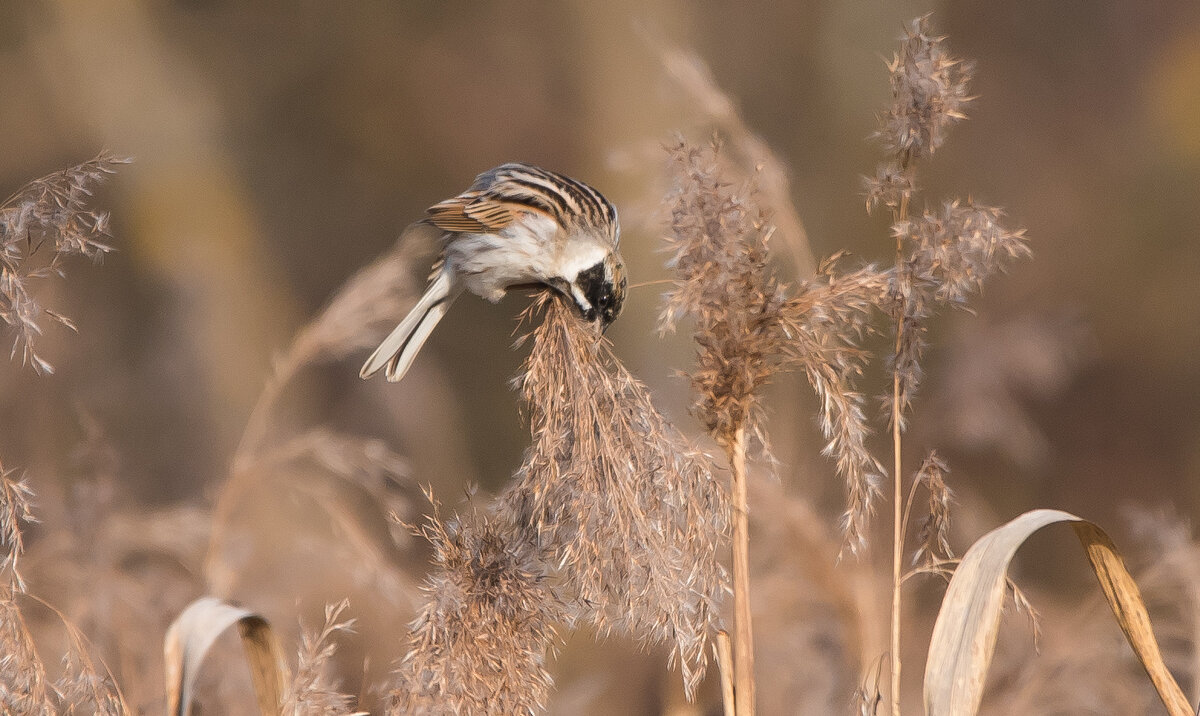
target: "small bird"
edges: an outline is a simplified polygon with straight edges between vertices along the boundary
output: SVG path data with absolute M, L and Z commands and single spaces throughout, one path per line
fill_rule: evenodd
M 619 226 L 615 207 L 594 188 L 563 175 L 526 164 L 510 162 L 480 174 L 465 192 L 430 207 L 423 222 L 443 231 L 443 247 L 427 289 L 416 305 L 366 361 L 359 374 L 366 380 L 386 366 L 386 380 L 394 382 L 401 380 L 439 320 L 464 289 L 496 303 L 510 288 L 549 285 L 573 301 L 585 320 L 597 322 L 603 330 L 621 313 L 627 284 L 623 260 L 618 252 Z

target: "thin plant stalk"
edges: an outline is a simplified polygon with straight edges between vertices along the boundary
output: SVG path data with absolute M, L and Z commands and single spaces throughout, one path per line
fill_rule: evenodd
M 901 654 L 901 620 L 902 600 L 903 516 L 902 512 L 903 492 L 901 481 L 901 446 L 899 386 L 900 382 L 898 373 L 893 380 L 893 435 L 894 469 L 892 574 L 893 578 L 890 633 L 891 651 L 891 713 L 895 716 L 899 716 L 900 710 Z
M 731 640 L 727 631 L 721 629 L 717 634 L 717 659 L 719 668 L 723 710 L 723 716 L 735 716 L 735 699 L 734 672 Z
M 735 711 L 738 716 L 752 716 L 755 711 L 755 693 L 753 639 L 749 584 L 749 540 L 746 462 L 746 440 L 745 427 L 740 425 L 729 448 L 730 455 L 734 526 L 733 556 L 734 576 L 734 638 L 733 643 L 735 682 Z
M 890 630 L 891 674 L 890 699 L 891 715 L 900 716 L 900 701 L 902 662 L 901 655 L 901 636 L 904 524 L 905 515 L 902 476 L 902 419 L 901 380 L 898 366 L 893 369 L 892 424 L 893 460 L 893 526 L 892 575 L 893 579 Z M 900 355 L 904 333 L 904 312 L 902 304 L 897 310 L 896 355 Z M 898 235 L 896 241 L 896 272 L 899 277 L 903 260 L 903 238 Z M 907 220 L 908 208 L 908 195 L 901 198 L 896 216 L 896 222 Z M 907 172 L 907 160 L 903 165 Z M 901 294 L 897 300 L 905 300 Z

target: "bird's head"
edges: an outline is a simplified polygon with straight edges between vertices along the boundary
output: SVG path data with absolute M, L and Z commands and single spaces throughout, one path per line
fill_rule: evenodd
M 604 329 L 618 317 L 622 310 L 627 285 L 624 264 L 619 254 L 614 251 L 608 253 L 602 260 L 580 271 L 572 282 L 569 293 L 583 316 L 587 321 L 598 321 Z

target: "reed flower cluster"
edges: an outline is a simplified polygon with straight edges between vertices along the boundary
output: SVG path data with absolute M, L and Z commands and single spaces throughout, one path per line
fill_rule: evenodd
M 1023 230 L 1008 229 L 1002 224 L 1003 212 L 999 208 L 956 201 L 945 201 L 937 211 L 927 211 L 913 219 L 899 219 L 892 227 L 893 235 L 901 249 L 892 294 L 895 300 L 893 310 L 900 326 L 893 366 L 898 377 L 901 425 L 922 377 L 920 362 L 926 343 L 925 335 L 928 322 L 939 306 L 965 308 L 970 296 L 979 292 L 988 277 L 1004 268 L 1011 261 L 1031 255 Z
M 917 194 L 916 167 L 919 160 L 928 160 L 944 142 L 950 127 L 965 118 L 972 66 L 951 56 L 942 37 L 932 36 L 928 16 L 916 19 L 907 27 L 899 49 L 888 64 L 892 94 L 890 106 L 879 116 L 879 128 L 875 135 L 885 153 L 873 176 L 864 179 L 868 212 L 885 205 L 891 214 L 895 256 L 885 303 L 895 346 L 889 358 L 893 389 L 887 398 L 892 436 L 893 489 L 891 655 L 890 709 L 894 715 L 900 712 L 902 589 L 912 497 L 919 487 L 928 490 L 930 509 L 914 559 L 932 564 L 950 556 L 948 539 L 950 493 L 944 481 L 947 466 L 931 453 L 906 488 L 903 470 L 902 436 L 922 374 L 921 365 L 929 322 L 939 306 L 965 308 L 968 298 L 981 290 L 984 281 L 1013 260 L 1030 255 L 1023 231 L 1006 228 L 1002 223 L 1003 212 L 996 208 L 957 200 L 943 201 L 937 210 L 927 209 L 912 217 L 910 205 Z
M 782 311 L 786 299 L 768 264 L 767 243 L 773 230 L 764 211 L 755 205 L 747 191 L 739 191 L 726 182 L 718 166 L 719 144 L 715 142 L 702 149 L 680 140 L 668 148 L 676 184 L 667 201 L 671 211 L 667 244 L 673 255 L 668 265 L 678 276 L 660 315 L 660 331 L 672 331 L 685 315 L 694 321 L 694 334 L 699 347 L 696 367 L 689 373 L 696 397 L 694 412 L 712 436 L 723 446 L 729 446 L 740 428 L 764 443 L 761 391 L 783 359 L 784 326 Z
M 727 579 L 718 559 L 718 548 L 728 532 L 728 504 L 724 490 L 712 474 L 709 458 L 696 450 L 656 411 L 647 389 L 615 358 L 610 345 L 557 298 L 545 301 L 543 322 L 533 331 L 533 346 L 518 385 L 528 413 L 534 441 L 514 482 L 501 497 L 508 515 L 554 564 L 573 617 L 595 625 L 601 632 L 616 631 L 643 642 L 672 644 L 689 693 L 703 676 L 718 603 Z
M 437 551 L 435 572 L 428 583 L 429 600 L 416 620 L 393 700 L 399 712 L 526 713 L 540 710 L 551 686 L 544 659 L 556 642 L 557 625 L 591 624 L 602 633 L 619 633 L 646 644 L 669 644 L 690 694 L 704 675 L 719 599 L 728 582 L 717 549 L 728 532 L 728 506 L 723 488 L 713 477 L 708 458 L 690 446 L 654 408 L 646 388 L 619 363 L 608 343 L 556 296 L 543 294 L 530 311 L 543 317 L 531 333 L 532 349 L 517 383 L 534 439 L 515 478 L 488 510 L 447 521 L 436 517 L 421 530 Z
M 125 714 L 129 712 L 120 691 L 103 665 L 97 665 L 88 653 L 89 646 L 85 637 L 65 616 L 28 591 L 27 586 L 18 569 L 19 560 L 25 549 L 22 527 L 36 521 L 32 506 L 33 493 L 26 481 L 14 472 L 0 469 L 0 571 L 6 573 L 0 585 L 0 711 L 7 713 L 43 713 L 86 712 L 108 714 Z M 47 608 L 59 618 L 65 634 L 64 646 L 56 673 L 49 670 L 35 642 L 22 606 L 34 604 Z
M 668 245 L 674 252 L 669 264 L 678 276 L 660 317 L 661 330 L 673 330 L 685 316 L 694 321 L 693 335 L 698 347 L 696 368 L 689 373 L 696 396 L 695 413 L 718 442 L 727 446 L 740 425 L 765 445 L 767 441 L 762 421 L 761 390 L 779 370 L 801 369 L 820 400 L 819 423 L 826 440 L 825 454 L 833 458 L 848 491 L 847 509 L 843 522 L 848 550 L 858 552 L 865 546 L 868 522 L 884 471 L 866 445 L 870 430 L 864 397 L 855 385 L 869 356 L 859 346 L 888 291 L 891 273 L 869 265 L 843 272 L 836 256 L 821 263 L 817 275 L 790 288 L 776 280 L 769 261 L 768 241 L 772 232 L 768 215 L 755 204 L 753 186 L 735 187 L 720 162 L 720 144 L 697 146 L 681 141 L 669 148 L 676 186 L 667 200 L 672 211 Z
M 552 682 L 546 667 L 547 654 L 555 642 L 555 624 L 562 620 L 562 606 L 547 580 L 546 567 L 532 545 L 507 532 L 503 521 L 478 514 L 443 520 L 436 510 L 420 531 L 435 547 L 435 568 L 425 587 L 430 597 L 413 622 L 408 651 L 398 666 L 390 711 L 396 714 L 495 714 L 536 713 L 544 710 Z
M 879 119 L 880 127 L 875 136 L 882 142 L 886 153 L 894 156 L 900 168 L 904 169 L 914 160 L 930 157 L 944 143 L 947 131 L 954 124 L 966 118 L 965 107 L 973 99 L 968 92 L 968 83 L 974 68 L 972 63 L 962 61 L 950 55 L 942 37 L 932 35 L 928 15 L 913 20 L 906 29 L 900 48 L 887 65 L 893 101 Z
M 23 528 L 36 521 L 33 506 L 34 491 L 21 473 L 0 467 L 0 710 L 9 713 L 43 713 L 91 710 L 96 713 L 128 713 L 124 700 L 109 674 L 90 659 L 85 637 L 65 616 L 30 593 L 19 564 L 26 547 Z M 74 330 L 71 320 L 41 305 L 32 288 L 40 279 L 63 275 L 63 263 L 69 255 L 97 259 L 109 250 L 108 213 L 88 207 L 92 188 L 125 161 L 103 153 L 92 160 L 29 182 L 0 204 L 0 318 L 14 333 L 11 355 L 40 373 L 51 373 L 54 367 L 37 352 L 36 339 L 43 333 L 39 322 L 44 315 Z M 61 618 L 66 637 L 57 676 L 51 677 L 30 631 L 22 605 L 40 603 Z
M 81 256 L 96 260 L 113 249 L 107 242 L 109 236 L 109 214 L 88 207 L 93 187 L 115 171 L 117 166 L 128 161 L 103 153 L 92 160 L 48 175 L 27 184 L 0 204 L 0 317 L 14 332 L 12 358 L 20 355 L 22 363 L 30 365 L 39 373 L 51 373 L 53 366 L 37 352 L 36 340 L 43 333 L 39 321 L 45 316 L 74 330 L 71 319 L 42 306 L 33 292 L 33 285 L 40 279 L 63 274 L 63 263 L 68 256 Z M 34 258 L 40 253 L 47 258 L 39 263 Z

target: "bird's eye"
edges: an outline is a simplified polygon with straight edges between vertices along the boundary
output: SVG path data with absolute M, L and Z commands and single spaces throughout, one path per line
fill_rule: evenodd
M 598 297 L 596 302 L 598 308 L 603 309 L 608 308 L 611 303 L 611 295 L 607 293 L 603 293 Z

